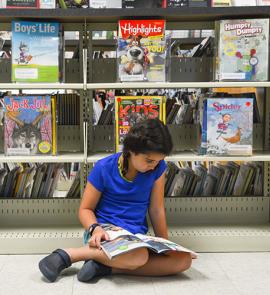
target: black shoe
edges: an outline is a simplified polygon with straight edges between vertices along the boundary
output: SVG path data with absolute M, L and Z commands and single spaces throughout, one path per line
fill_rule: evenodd
M 104 265 L 93 260 L 89 260 L 85 262 L 83 266 L 80 270 L 77 275 L 78 280 L 82 282 L 88 282 L 92 279 L 97 276 L 101 276 L 110 275 L 112 272 L 112 268 Z
M 39 268 L 41 272 L 50 282 L 54 282 L 55 281 L 62 270 L 70 266 L 71 264 L 70 256 L 63 250 L 62 249 L 58 249 L 54 251 L 49 255 L 42 259 L 39 263 Z

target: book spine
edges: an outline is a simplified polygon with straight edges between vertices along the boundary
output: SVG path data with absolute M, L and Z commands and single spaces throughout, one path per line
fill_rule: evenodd
M 56 117 L 56 97 L 54 96 L 51 97 L 52 119 L 52 155 L 56 155 L 57 149 L 57 142 L 56 144 L 57 139 L 57 135 L 56 128 L 57 130 Z

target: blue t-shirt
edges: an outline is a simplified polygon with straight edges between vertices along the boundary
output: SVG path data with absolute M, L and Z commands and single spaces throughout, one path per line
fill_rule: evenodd
M 89 175 L 87 180 L 99 191 L 102 193 L 101 197 L 96 207 L 95 212 L 96 217 L 99 223 L 110 223 L 123 228 L 134 234 L 139 233 L 145 234 L 147 232 L 148 228 L 146 216 L 150 201 L 151 192 L 155 182 L 164 172 L 167 166 L 164 160 L 160 161 L 158 165 L 154 170 L 143 173 L 138 172 L 134 180 L 130 182 L 124 179 L 120 174 L 118 166 L 118 161 L 121 153 L 117 153 L 102 159 L 97 162 Z

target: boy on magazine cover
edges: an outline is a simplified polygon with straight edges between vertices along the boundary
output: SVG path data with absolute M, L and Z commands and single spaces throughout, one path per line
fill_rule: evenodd
M 51 154 L 52 150 L 52 145 L 51 100 L 51 96 L 4 96 L 5 113 L 4 134 L 4 147 L 6 155 L 24 155 L 47 154 Z
M 44 82 L 48 83 L 53 82 L 59 82 L 59 74 L 60 40 L 60 24 L 56 22 L 41 22 L 19 21 L 12 21 L 12 82 Z
M 165 81 L 166 50 L 165 27 L 165 20 L 120 20 L 119 25 L 117 54 L 118 62 L 118 73 L 120 81 Z
M 207 153 L 209 154 L 248 155 L 252 155 L 253 127 L 253 98 L 226 98 L 216 99 L 207 99 Z

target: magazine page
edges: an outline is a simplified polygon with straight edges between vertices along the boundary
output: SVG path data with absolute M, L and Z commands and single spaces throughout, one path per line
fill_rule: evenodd
M 123 228 L 115 226 L 116 225 L 108 224 L 101 224 L 102 228 L 107 232 L 110 238 L 110 240 L 113 240 L 121 236 L 132 235 L 134 235 L 128 231 L 123 229 Z
M 140 234 L 136 234 L 136 238 L 137 237 L 142 241 L 149 245 L 155 252 L 160 253 L 165 252 L 170 250 L 182 252 L 186 252 L 191 253 L 192 258 L 197 258 L 197 253 L 171 241 L 158 237 L 148 236 Z
M 116 256 L 122 254 L 126 253 L 132 250 L 144 247 L 148 247 L 149 249 L 149 245 L 143 242 L 137 237 L 134 235 L 128 234 L 130 235 L 121 235 L 117 237 L 112 240 L 103 242 L 101 246 L 101 247 L 107 256 L 111 259 Z M 124 231 L 120 231 L 119 230 L 118 235 L 119 233 Z

